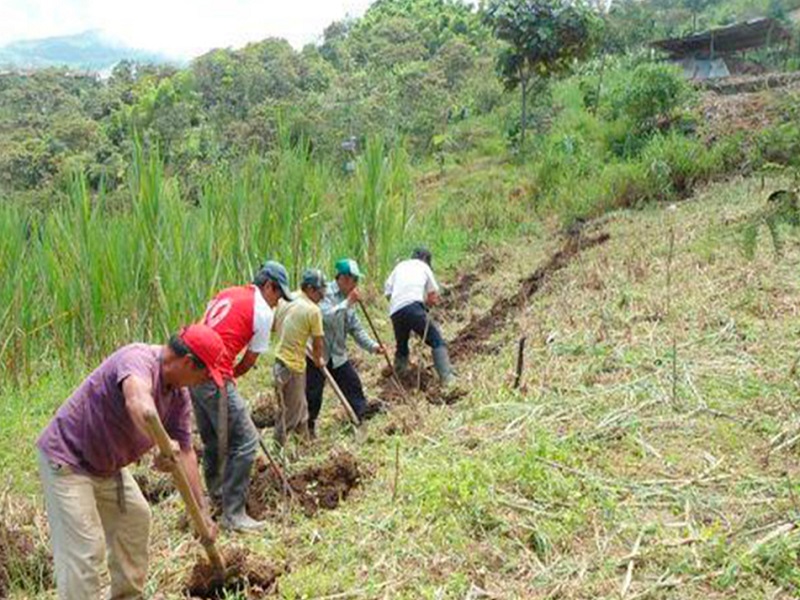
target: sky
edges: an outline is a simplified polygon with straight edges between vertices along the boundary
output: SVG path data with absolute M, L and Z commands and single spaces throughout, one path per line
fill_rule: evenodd
M 11 41 L 73 34 L 97 28 L 113 39 L 133 48 L 156 51 L 174 58 L 190 58 L 216 47 L 240 47 L 248 42 L 275 36 L 285 38 L 297 48 L 320 38 L 324 29 L 332 22 L 347 16 L 361 16 L 372 0 L 63 0 L 0 0 L 0 47 Z

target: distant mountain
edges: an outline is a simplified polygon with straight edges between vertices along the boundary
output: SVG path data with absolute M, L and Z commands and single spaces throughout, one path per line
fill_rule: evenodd
M 61 66 L 79 70 L 101 72 L 106 71 L 123 59 L 152 63 L 163 63 L 174 62 L 161 54 L 130 48 L 111 40 L 98 30 L 91 30 L 79 34 L 13 42 L 0 48 L 0 68 L 34 69 Z

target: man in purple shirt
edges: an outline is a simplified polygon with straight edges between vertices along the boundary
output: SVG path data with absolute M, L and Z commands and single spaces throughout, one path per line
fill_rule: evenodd
M 222 384 L 219 363 L 224 353 L 224 345 L 218 334 L 205 325 L 192 325 L 173 336 L 166 346 L 133 344 L 122 347 L 110 356 L 87 378 L 61 407 L 38 440 L 40 470 L 51 533 L 58 595 L 61 600 L 99 600 L 103 594 L 101 574 L 107 553 L 110 578 L 110 597 L 115 600 L 141 598 L 147 571 L 150 509 L 139 488 L 126 467 L 140 458 L 154 446 L 145 419 L 147 411 L 157 411 L 187 473 L 193 493 L 203 508 L 207 520 L 211 526 L 191 438 L 191 402 L 186 386 L 198 385 L 210 378 Z M 168 462 L 160 457 L 155 464 L 161 470 L 171 470 Z

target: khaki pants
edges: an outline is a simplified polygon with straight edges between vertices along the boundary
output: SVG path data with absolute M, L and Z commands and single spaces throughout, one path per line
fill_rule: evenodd
M 39 467 L 44 493 L 53 549 L 58 596 L 59 600 L 99 600 L 104 596 L 101 578 L 107 556 L 111 587 L 105 596 L 114 600 L 140 599 L 146 578 L 150 517 L 150 509 L 137 484 L 126 468 L 121 471 L 121 479 L 124 490 L 124 502 L 119 502 L 117 478 L 99 478 L 75 473 L 67 466 L 54 464 L 41 450 L 39 456 Z M 124 512 L 119 505 L 124 504 Z
M 285 444 L 287 434 L 295 430 L 302 435 L 307 435 L 308 429 L 308 407 L 305 395 L 306 374 L 302 372 L 296 372 L 288 368 L 281 361 L 276 361 L 273 372 L 278 403 L 278 413 L 275 425 L 275 439 L 281 445 Z

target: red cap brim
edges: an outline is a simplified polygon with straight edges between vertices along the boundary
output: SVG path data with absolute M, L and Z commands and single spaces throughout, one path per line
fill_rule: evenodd
M 224 378 L 221 372 L 217 369 L 207 368 L 206 371 L 211 379 L 219 389 L 224 385 Z

